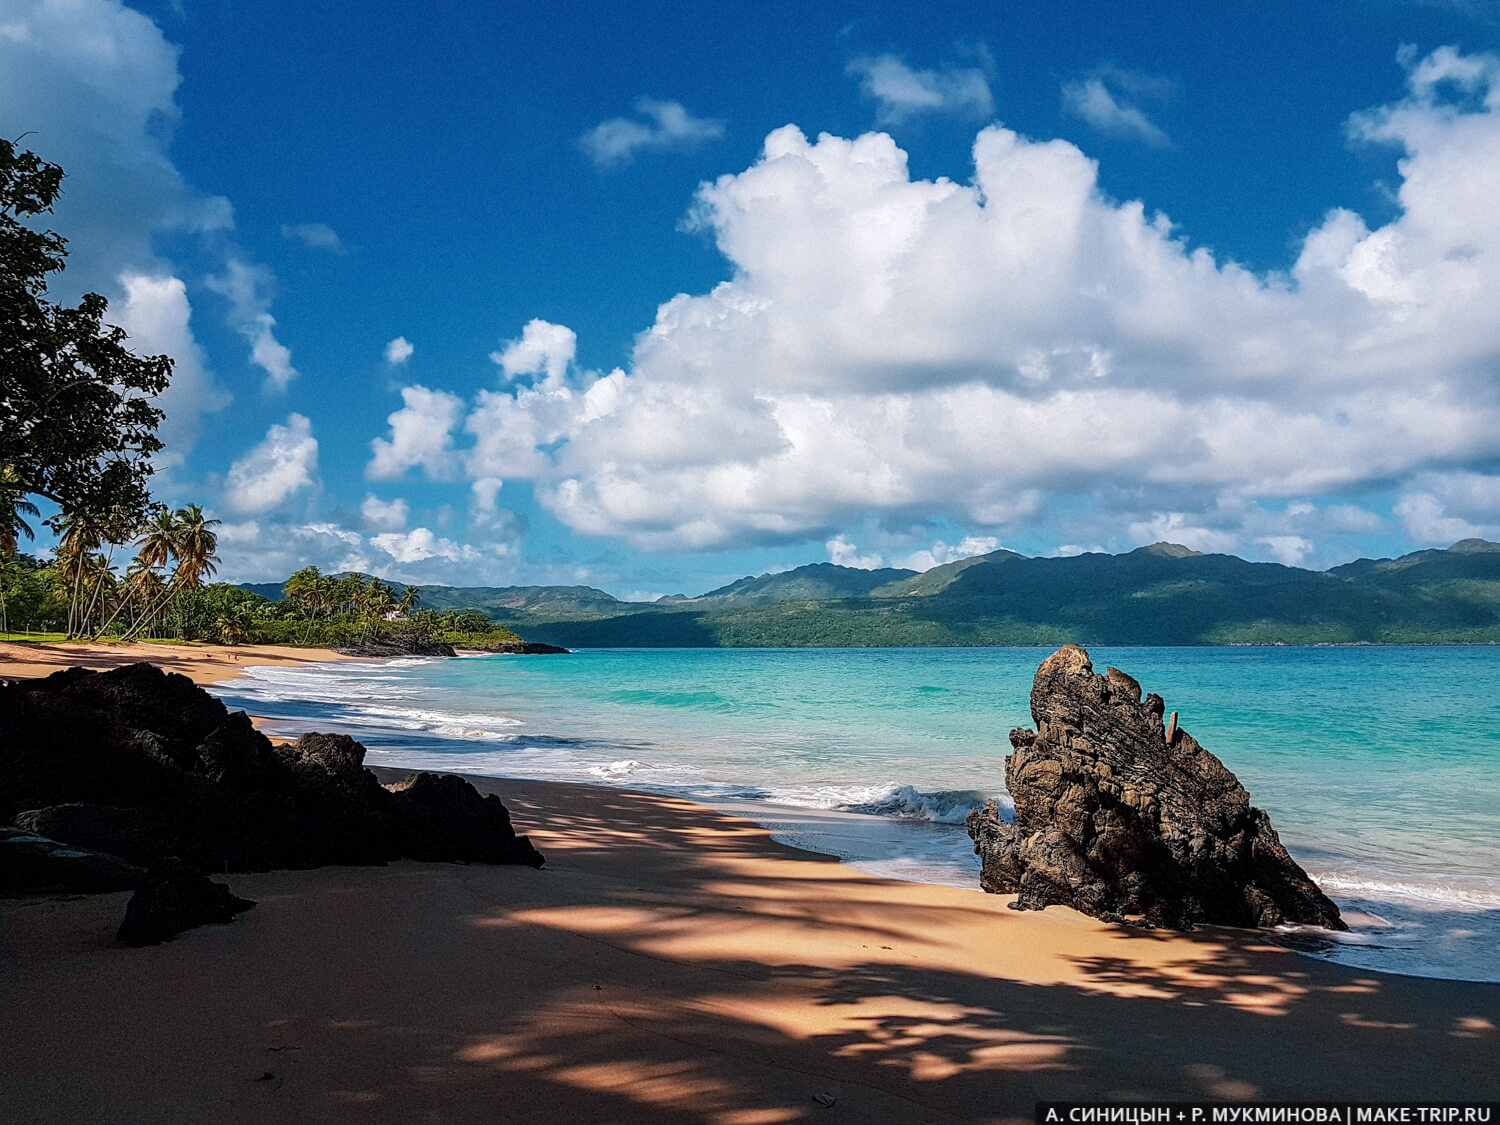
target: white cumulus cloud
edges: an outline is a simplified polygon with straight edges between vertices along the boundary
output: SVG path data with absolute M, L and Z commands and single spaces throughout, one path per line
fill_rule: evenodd
M 568 327 L 533 318 L 524 328 L 520 339 L 508 342 L 504 348 L 490 354 L 490 360 L 500 366 L 508 379 L 514 379 L 520 376 L 544 374 L 543 384 L 550 388 L 561 387 L 576 353 L 576 334 Z
M 628 163 L 640 152 L 658 152 L 688 149 L 723 136 L 725 129 L 723 121 L 695 116 L 679 102 L 641 97 L 636 102 L 637 118 L 616 117 L 602 122 L 585 133 L 579 140 L 579 147 L 590 157 L 597 167 L 606 168 Z
M 836 565 L 867 570 L 878 569 L 885 565 L 880 553 L 861 554 L 857 545 L 844 536 L 838 536 L 831 539 L 825 544 L 829 561 Z
M 384 350 L 384 358 L 386 363 L 391 366 L 398 366 L 406 363 L 414 353 L 414 346 L 402 336 L 398 336 L 387 343 Z
M 931 547 L 919 550 L 893 562 L 893 566 L 923 572 L 936 566 L 994 552 L 1000 548 L 1000 539 L 992 536 L 968 536 L 956 544 L 948 544 L 941 540 L 935 541 Z
M 388 501 L 382 500 L 373 493 L 367 493 L 361 504 L 360 512 L 366 526 L 380 531 L 393 532 L 404 530 L 409 517 L 409 507 L 405 499 L 399 498 Z
M 166 415 L 157 432 L 165 447 L 154 457 L 158 468 L 178 467 L 192 450 L 202 431 L 202 415 L 222 410 L 232 397 L 217 386 L 190 327 L 191 310 L 184 283 L 179 278 L 126 274 L 118 280 L 126 298 L 110 315 L 129 335 L 131 349 L 141 355 L 168 354 L 175 359 L 170 385 L 156 400 Z
M 318 482 L 318 443 L 313 434 L 310 420 L 301 414 L 291 413 L 284 424 L 272 424 L 263 440 L 232 464 L 225 481 L 224 502 L 231 511 L 240 515 L 258 515 L 278 507 L 296 493 L 316 486 Z
M 581 372 L 572 331 L 538 319 L 493 357 L 512 385 L 478 394 L 463 427 L 476 440 L 463 455 L 468 477 L 532 481 L 539 500 L 572 529 L 666 552 L 818 539 L 856 559 L 850 527 L 946 515 L 964 534 L 988 541 L 1047 526 L 1065 544 L 1173 539 L 1204 550 L 1252 549 L 1273 557 L 1317 559 L 1323 540 L 1381 527 L 1377 513 L 1316 498 L 1403 489 L 1403 521 L 1444 533 L 1494 524 L 1477 506 L 1463 507 L 1429 475 L 1500 459 L 1500 322 L 1492 312 L 1500 270 L 1500 60 L 1444 50 L 1410 62 L 1405 95 L 1350 122 L 1357 143 L 1394 146 L 1402 156 L 1398 214 L 1373 230 L 1353 211 L 1333 210 L 1310 232 L 1289 272 L 1258 275 L 1181 241 L 1167 218 L 1100 192 L 1095 163 L 1069 142 L 1030 140 L 996 125 L 977 134 L 971 182 L 913 178 L 904 153 L 887 134 L 810 139 L 792 126 L 771 133 L 754 165 L 701 187 L 692 215 L 729 261 L 730 278 L 706 293 L 671 298 L 637 340 L 628 371 Z
M 400 479 L 409 469 L 420 466 L 429 478 L 437 480 L 450 478 L 457 464 L 452 442 L 452 431 L 462 417 L 463 403 L 456 395 L 413 385 L 402 389 L 403 408 L 387 417 L 392 432 L 389 439 L 376 438 L 371 442 L 372 458 L 366 467 L 365 475 L 372 480 Z
M 204 232 L 232 227 L 232 209 L 226 198 L 203 194 L 189 185 L 168 156 L 180 112 L 176 102 L 178 50 L 149 18 L 115 0 L 4 0 L 0 21 L 8 31 L 0 37 L 0 134 L 13 139 L 29 133 L 19 144 L 64 167 L 69 178 L 50 224 L 70 238 L 69 268 L 57 281 L 56 295 L 66 299 L 90 289 L 106 293 L 122 274 L 157 275 L 171 271 L 156 255 L 150 242 L 158 231 Z

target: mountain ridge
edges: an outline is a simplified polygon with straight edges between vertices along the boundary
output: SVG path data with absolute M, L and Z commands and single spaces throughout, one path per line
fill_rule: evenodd
M 1190 549 L 1179 544 L 1155 543 L 1116 555 L 1094 552 L 1062 557 L 1031 557 L 1004 549 L 915 572 L 895 568 L 873 571 L 821 563 L 740 579 L 696 597 L 671 596 L 652 602 L 625 602 L 591 586 L 422 587 L 422 604 L 430 609 L 476 609 L 533 639 L 571 647 L 710 646 L 965 645 L 1082 643 L 1109 644 L 1400 643 L 1500 642 L 1500 544 L 1471 539 L 1390 559 L 1360 559 L 1323 572 Z M 245 584 L 258 592 L 276 584 Z

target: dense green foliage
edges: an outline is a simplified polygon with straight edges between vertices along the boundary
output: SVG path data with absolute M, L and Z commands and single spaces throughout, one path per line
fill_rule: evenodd
M 184 585 L 175 589 L 169 580 L 155 588 L 160 608 L 144 626 L 127 608 L 112 614 L 110 626 L 93 634 L 109 638 L 139 637 L 143 639 L 341 647 L 372 641 L 409 637 L 476 649 L 494 649 L 521 641 L 518 635 L 479 612 L 451 610 L 443 612 L 417 608 L 422 593 L 408 586 L 397 599 L 390 585 L 358 575 L 326 577 L 307 567 L 296 586 L 303 593 L 274 602 L 251 591 L 224 583 Z M 65 630 L 73 587 L 66 567 L 21 554 L 12 556 L 0 569 L 0 590 L 9 619 L 0 628 L 21 635 Z M 105 611 L 119 610 L 119 601 L 129 596 L 124 583 L 109 581 L 100 601 Z
M 61 191 L 63 170 L 0 138 L 0 473 L 11 490 L 48 497 L 67 513 L 104 519 L 112 511 L 132 525 L 143 516 L 149 503 L 150 455 L 162 447 L 155 433 L 163 413 L 150 400 L 166 388 L 173 366 L 168 356 L 138 357 L 127 349 L 123 330 L 103 322 L 108 303 L 99 294 L 88 293 L 75 308 L 63 306 L 47 299 L 48 276 L 65 268 L 66 240 L 54 232 L 36 230 L 26 221 L 50 212 Z

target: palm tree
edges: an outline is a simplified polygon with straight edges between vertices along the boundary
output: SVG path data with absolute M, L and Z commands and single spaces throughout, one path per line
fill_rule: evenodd
M 81 597 L 92 553 L 100 546 L 102 534 L 98 520 L 83 513 L 64 512 L 56 521 L 55 527 L 59 534 L 56 558 L 62 573 L 71 586 L 66 636 L 73 637 L 79 632 L 79 613 Z
M 137 540 L 138 546 L 137 561 L 140 565 L 155 570 L 163 569 L 177 553 L 178 525 L 173 513 L 163 505 L 155 508 L 152 514 L 139 531 Z
M 99 564 L 109 578 L 109 582 L 97 581 L 81 618 L 85 624 L 93 619 L 97 608 L 101 619 L 104 615 L 103 595 L 114 592 L 119 587 L 113 576 L 114 556 L 117 548 L 134 537 L 134 525 L 130 514 L 123 507 L 115 506 L 103 513 L 97 521 L 98 534 L 103 545 L 107 545 L 107 551 L 101 558 Z M 102 633 L 107 622 L 101 625 L 98 632 Z M 115 619 L 113 613 L 108 620 Z
M 215 553 L 217 546 L 217 534 L 212 529 L 222 522 L 217 519 L 207 519 L 200 505 L 190 504 L 175 512 L 176 530 L 175 542 L 177 562 L 172 584 L 180 589 L 201 589 L 203 576 L 215 574 L 218 559 Z
M 8 632 L 8 618 L 5 599 L 4 580 L 10 561 L 16 553 L 19 537 L 23 536 L 28 540 L 33 539 L 33 530 L 22 516 L 39 517 L 39 510 L 25 498 L 27 494 L 13 466 L 3 464 L 0 468 L 0 632 Z
M 207 518 L 200 505 L 190 504 L 169 514 L 165 508 L 157 510 L 141 533 L 138 558 L 153 566 L 164 566 L 169 559 L 175 559 L 176 563 L 171 581 L 165 587 L 158 599 L 136 623 L 129 635 L 138 635 L 182 591 L 202 588 L 204 575 L 213 575 L 216 571 L 217 534 L 213 529 L 222 521 Z

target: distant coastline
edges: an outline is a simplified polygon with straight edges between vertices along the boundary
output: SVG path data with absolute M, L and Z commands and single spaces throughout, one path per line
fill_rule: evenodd
M 743 579 L 696 597 L 673 595 L 650 602 L 627 602 L 589 586 L 422 587 L 422 604 L 435 610 L 479 613 L 530 641 L 572 648 L 885 647 L 1056 646 L 1063 643 L 1162 646 L 1422 644 L 1500 644 L 1500 544 L 1469 538 L 1442 550 L 1424 550 L 1393 559 L 1362 559 L 1323 572 L 1196 551 L 1163 542 L 1122 554 L 1037 558 L 1001 550 L 916 572 L 904 570 L 863 570 L 824 562 Z M 241 587 L 273 600 L 282 596 L 279 583 Z

